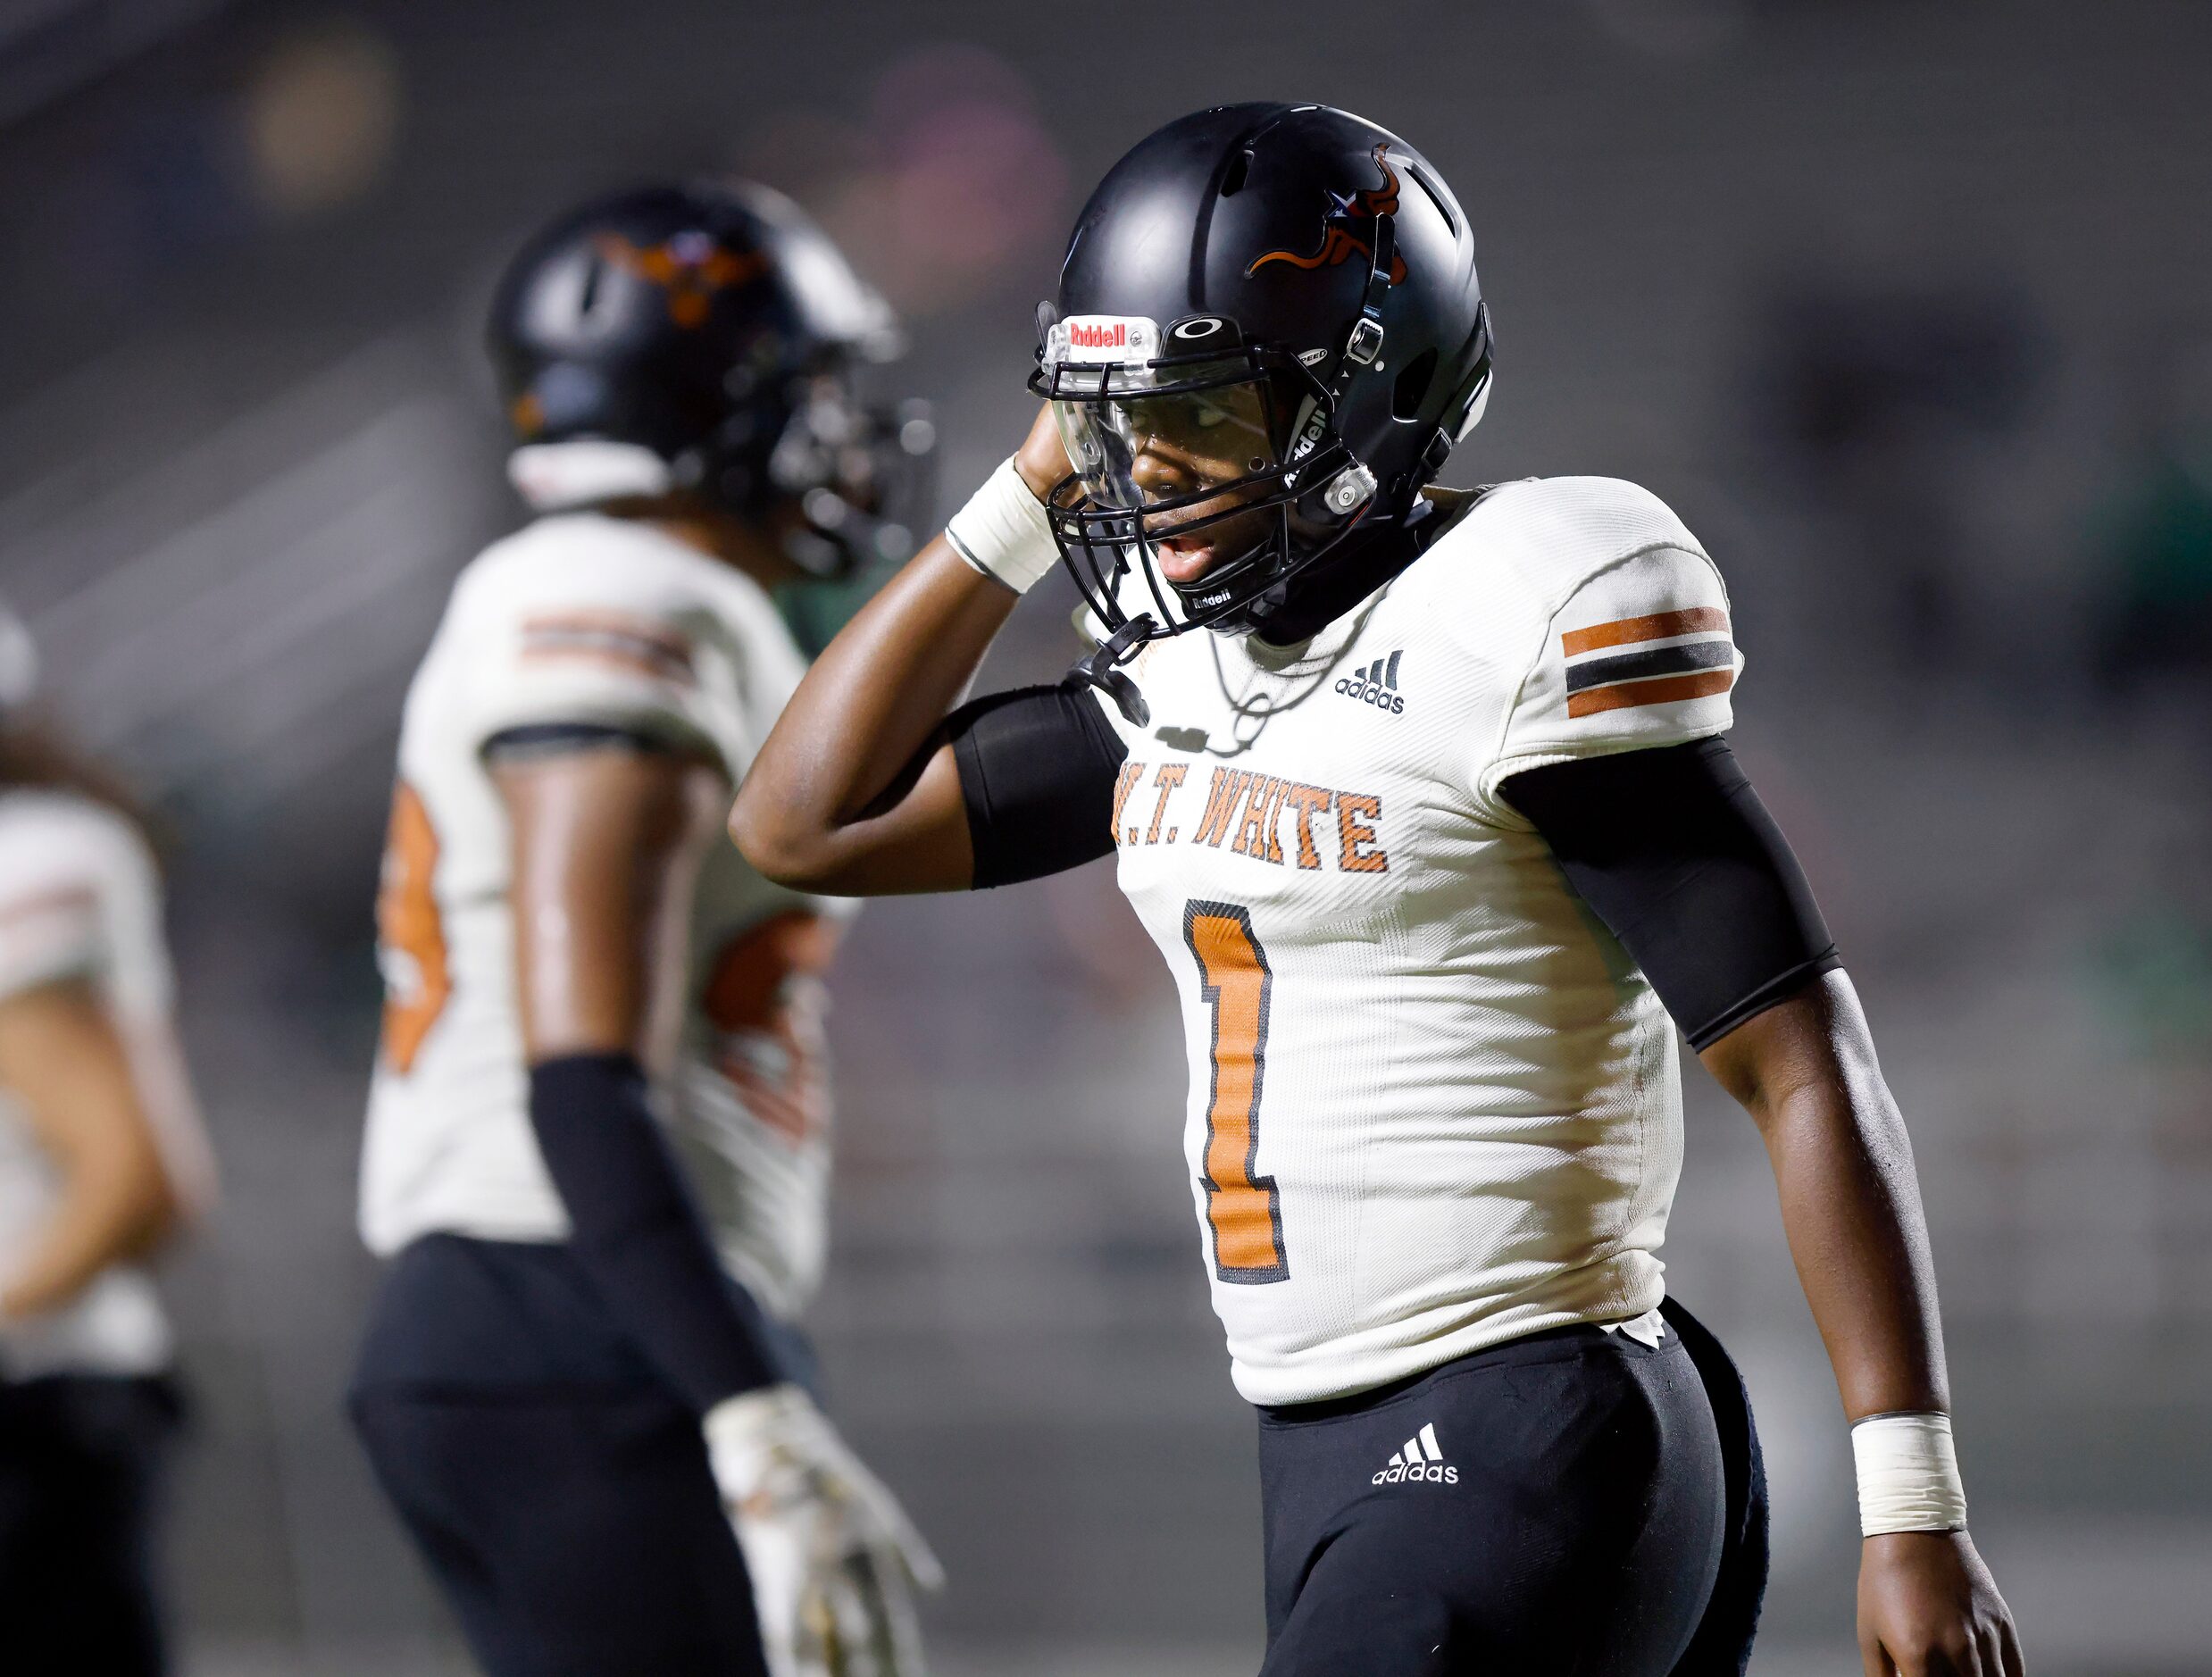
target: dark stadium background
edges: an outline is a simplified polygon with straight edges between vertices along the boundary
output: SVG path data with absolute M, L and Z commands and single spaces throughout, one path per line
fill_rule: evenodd
M 1592 471 L 1643 480 L 1676 505 L 1725 567 L 1748 657 L 1738 747 L 1811 865 L 1913 1125 L 1941 1264 L 1974 1531 L 2014 1603 L 2040 1677 L 2212 1672 L 2212 6 L 2155 0 L 1578 0 L 1541 5 L 1289 0 L 1261 5 L 372 0 L 331 6 L 193 0 L 11 0 L 0 37 L 0 586 L 35 622 L 67 712 L 156 796 L 169 832 L 188 1028 L 229 1183 L 222 1217 L 171 1272 L 199 1412 L 171 1545 L 193 1677 L 460 1672 L 448 1628 L 368 1483 L 336 1403 L 372 1272 L 351 1234 L 352 1170 L 376 1011 L 370 914 L 400 693 L 458 564 L 513 519 L 475 334 L 488 279 L 515 237 L 579 194 L 664 171 L 739 166 L 785 187 L 827 221 L 909 318 L 908 385 L 940 405 L 947 495 L 964 494 L 1021 432 L 1031 316 L 1083 188 L 1142 132 L 1200 104 L 1273 96 L 1340 103 L 1405 133 L 1445 171 L 1473 218 L 1500 346 L 1498 395 L 1452 480 Z M 1182 1070 L 1167 980 L 1101 868 L 983 899 L 872 906 L 838 982 L 845 1119 L 836 1267 L 818 1318 L 841 1414 L 939 1543 L 954 1584 L 931 1612 L 944 1677 L 1240 1673 L 1256 1665 L 1258 1561 L 1252 1439 L 1206 1306 L 1176 1139 Z M 1732 1339 L 1760 1401 L 1779 1503 L 1765 1674 L 1853 1673 L 1849 1445 L 1750 1128 L 1691 1068 L 1691 1151 L 1668 1254 L 1676 1287 Z M 1052 588 L 1019 618 L 1002 669 L 1049 677 L 1070 654 Z

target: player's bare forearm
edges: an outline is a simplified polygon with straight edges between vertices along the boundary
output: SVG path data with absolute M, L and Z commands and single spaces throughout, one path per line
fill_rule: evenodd
M 1832 1361 L 1847 1415 L 1852 1419 L 1894 1411 L 1947 1411 L 1949 1403 L 1932 1263 L 1908 1139 L 1880 1072 L 1864 1015 L 1847 976 L 1837 971 L 1707 1047 L 1701 1057 L 1720 1082 L 1748 1108 L 1765 1141 L 1777 1181 L 1785 1231 L 1802 1285 Z
M 39 1145 L 54 1166 L 61 1195 L 39 1235 L 0 1290 L 0 1319 L 38 1315 L 65 1305 L 109 1266 L 144 1256 L 173 1231 L 182 1214 L 133 1077 L 129 1054 L 105 1004 L 87 982 L 70 980 L 28 992 L 0 1005 L 0 1081 L 15 1092 Z
M 1836 971 L 1711 1045 L 1700 1057 L 1758 1123 L 1776 1175 L 1786 1235 L 1850 1420 L 1893 1413 L 1949 1412 L 1949 1404 L 1932 1257 L 1906 1129 L 1880 1072 L 1866 1023 L 1848 978 Z M 1857 1614 L 1862 1663 L 1868 1676 L 2019 1677 L 2025 1668 L 2008 1610 L 1965 1530 L 1903 1530 L 1867 1537 L 1863 1547 Z

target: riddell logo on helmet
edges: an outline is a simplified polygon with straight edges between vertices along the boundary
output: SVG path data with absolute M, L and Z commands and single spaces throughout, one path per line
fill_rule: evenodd
M 1057 352 L 1074 363 L 1098 365 L 1144 359 L 1155 353 L 1161 338 L 1156 324 L 1147 317 L 1096 314 L 1071 316 L 1054 330 Z

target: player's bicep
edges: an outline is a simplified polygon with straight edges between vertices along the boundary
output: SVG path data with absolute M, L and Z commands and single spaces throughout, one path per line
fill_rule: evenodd
M 666 985 L 680 981 L 683 905 L 725 786 L 715 769 L 669 749 L 573 748 L 494 754 L 488 766 L 509 821 L 516 984 L 526 1049 L 532 1061 L 564 1054 L 638 1051 Z
M 1722 738 L 1686 745 L 1619 753 L 1527 770 L 1503 782 L 1503 797 L 1538 829 L 1572 885 L 1632 955 L 1694 1047 L 1702 1050 L 1841 963 L 1802 867 Z

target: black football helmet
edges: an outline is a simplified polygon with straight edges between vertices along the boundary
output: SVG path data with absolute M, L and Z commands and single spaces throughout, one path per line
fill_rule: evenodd
M 837 578 L 874 560 L 904 558 L 928 510 L 927 463 L 936 438 L 925 404 L 872 409 L 859 398 L 855 374 L 860 364 L 895 358 L 902 344 L 889 305 L 857 277 L 826 235 L 782 196 L 749 182 L 698 182 L 647 187 L 596 201 L 566 215 L 529 242 L 497 285 L 487 343 L 511 425 L 522 447 L 572 442 L 617 445 L 619 493 L 690 490 L 745 518 L 762 521 L 785 504 L 801 512 L 785 542 L 791 557 L 814 576 Z M 600 497 L 587 480 L 575 496 L 579 504 Z
M 1324 105 L 1255 103 L 1212 108 L 1173 122 L 1142 141 L 1109 171 L 1081 214 L 1067 250 L 1057 303 L 1041 305 L 1034 392 L 1052 401 L 1073 471 L 1048 500 L 1062 558 L 1110 638 L 1085 672 L 1096 680 L 1145 641 L 1201 627 L 1234 634 L 1259 629 L 1288 602 L 1299 575 L 1356 529 L 1403 515 L 1483 410 L 1490 384 L 1491 343 L 1466 217 L 1434 168 L 1400 138 L 1356 116 Z M 1147 592 L 1123 586 L 1134 572 Z

